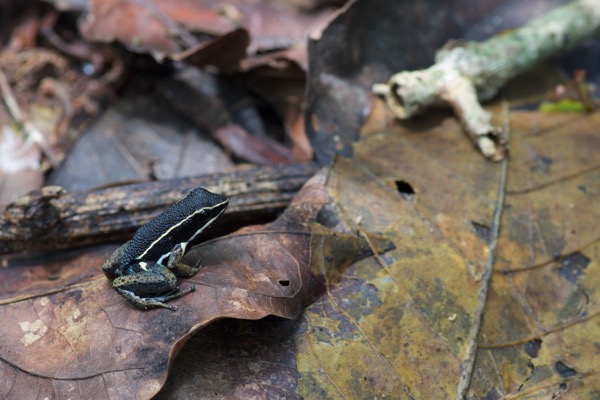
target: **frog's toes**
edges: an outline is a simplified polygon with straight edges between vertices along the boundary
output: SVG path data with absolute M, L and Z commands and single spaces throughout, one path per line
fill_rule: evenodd
M 119 293 L 133 304 L 140 308 L 147 310 L 147 309 L 160 307 L 161 308 L 166 308 L 176 312 L 177 308 L 178 307 L 174 306 L 168 305 L 162 302 L 174 297 L 165 298 L 165 296 L 156 298 L 141 297 L 130 291 L 119 288 L 115 288 Z

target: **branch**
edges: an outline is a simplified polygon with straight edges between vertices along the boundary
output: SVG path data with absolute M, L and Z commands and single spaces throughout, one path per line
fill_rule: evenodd
M 373 91 L 384 97 L 389 107 L 399 119 L 405 119 L 422 112 L 432 106 L 447 105 L 452 108 L 469 136 L 487 158 L 498 161 L 505 157 L 506 149 L 500 134 L 502 130 L 492 125 L 490 115 L 478 102 L 492 99 L 506 82 L 517 75 L 530 69 L 543 60 L 568 50 L 595 33 L 600 26 L 600 0 L 577 0 L 565 6 L 556 9 L 532 21 L 525 26 L 506 34 L 498 35 L 484 42 L 449 43 L 436 54 L 436 64 L 425 70 L 400 72 L 392 76 L 387 83 L 373 85 Z
M 166 181 L 150 182 L 100 189 L 91 191 L 67 193 L 60 187 L 51 186 L 26 196 L 0 209 L 0 254 L 22 251 L 31 252 L 69 248 L 115 240 L 129 239 L 132 232 L 188 193 L 192 189 L 200 186 L 225 195 L 231 199 L 228 210 L 215 226 L 215 231 L 230 231 L 248 223 L 261 223 L 274 218 L 284 209 L 302 186 L 319 169 L 314 162 L 273 167 L 269 166 L 242 169 L 227 173 L 212 174 L 193 178 L 183 178 Z

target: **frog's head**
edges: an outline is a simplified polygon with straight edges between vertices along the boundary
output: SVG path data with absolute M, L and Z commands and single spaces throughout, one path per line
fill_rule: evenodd
M 202 188 L 196 188 L 190 192 L 186 198 L 179 202 L 181 208 L 190 210 L 189 214 L 194 214 L 201 211 L 205 220 L 207 221 L 207 225 L 209 225 L 208 221 L 214 221 L 225 211 L 228 205 L 228 198 L 218 193 L 214 193 Z
M 212 225 L 228 207 L 228 200 L 225 196 L 215 193 L 210 192 L 202 188 L 198 188 L 191 191 L 187 197 L 178 203 L 175 208 L 180 215 L 173 220 L 181 220 L 186 221 L 173 230 L 186 231 L 188 236 L 187 242 L 193 243 L 198 236 Z M 194 227 L 191 230 L 188 226 Z

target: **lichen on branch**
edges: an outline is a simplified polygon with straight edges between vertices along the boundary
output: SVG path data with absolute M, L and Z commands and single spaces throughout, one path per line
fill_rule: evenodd
M 482 108 L 479 102 L 489 100 L 513 77 L 532 68 L 539 62 L 568 50 L 596 33 L 600 26 L 600 0 L 577 0 L 535 19 L 523 27 L 491 38 L 484 42 L 451 42 L 437 52 L 435 64 L 426 69 L 417 71 L 404 71 L 394 74 L 387 83 L 373 85 L 373 91 L 384 97 L 389 107 L 399 119 L 407 119 L 433 106 L 448 105 L 453 109 L 467 133 L 486 158 L 498 161 L 505 157 L 506 151 L 500 129 L 492 125 L 490 114 Z

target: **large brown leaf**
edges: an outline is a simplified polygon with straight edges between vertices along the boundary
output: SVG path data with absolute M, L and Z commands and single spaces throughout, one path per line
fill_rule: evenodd
M 517 112 L 510 116 L 512 157 L 508 164 L 508 183 L 503 185 L 502 166 L 479 162 L 472 148 L 461 139 L 460 128 L 449 118 L 409 123 L 406 128 L 384 117 L 377 106 L 351 161 L 338 161 L 329 176 L 337 205 L 346 210 L 348 223 L 360 218 L 356 228 L 383 232 L 397 248 L 378 259 L 366 259 L 345 273 L 352 277 L 330 286 L 329 293 L 305 312 L 296 357 L 300 374 L 299 392 L 311 397 L 320 392 L 331 398 L 365 398 L 380 395 L 405 398 L 458 398 L 470 383 L 469 398 L 549 398 L 563 392 L 578 398 L 593 398 L 599 387 L 595 376 L 600 368 L 597 344 L 599 338 L 596 282 L 600 279 L 597 223 L 600 218 L 597 153 L 600 149 L 600 140 L 593 127 L 600 123 L 600 116 L 554 115 Z M 494 270 L 487 299 L 487 275 L 492 262 Z M 495 223 L 494 214 L 501 209 L 502 218 Z M 478 314 L 483 311 L 484 323 L 480 326 Z M 489 258 L 497 244 L 497 257 Z
M 247 228 L 232 235 L 201 244 L 186 256 L 191 264 L 200 259 L 204 267 L 193 277 L 182 284 L 183 288 L 196 284 L 196 291 L 173 303 L 178 306 L 177 312 L 161 309 L 142 311 L 132 306 L 116 293 L 99 269 L 108 253 L 106 249 L 92 252 L 84 256 L 54 262 L 25 259 L 10 261 L 9 267 L 0 271 L 3 289 L 0 316 L 3 322 L 0 373 L 5 386 L 1 390 L 2 396 L 11 398 L 64 397 L 77 393 L 91 397 L 148 398 L 157 392 L 164 382 L 169 364 L 192 332 L 217 319 L 227 317 L 258 319 L 268 315 L 294 318 L 323 291 L 320 262 L 326 262 L 342 268 L 369 251 L 367 245 L 354 235 L 330 230 L 316 222 L 319 211 L 331 201 L 323 187 L 324 174 L 320 173 L 308 184 L 280 219 L 269 225 Z
M 589 115 L 547 115 L 519 113 L 513 117 L 513 132 L 518 134 L 512 147 L 513 160 L 511 164 L 495 268 L 480 334 L 480 347 L 475 366 L 471 394 L 482 396 L 506 395 L 511 394 L 525 398 L 548 398 L 560 395 L 595 399 L 600 391 L 597 375 L 600 370 L 600 351 L 597 345 L 600 339 L 598 283 L 600 279 L 599 223 L 600 219 L 600 175 L 597 155 L 600 148 L 600 139 L 597 128 L 600 123 L 600 113 Z

